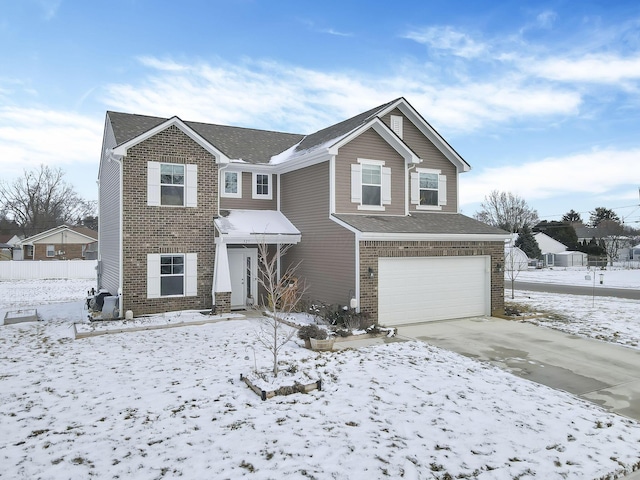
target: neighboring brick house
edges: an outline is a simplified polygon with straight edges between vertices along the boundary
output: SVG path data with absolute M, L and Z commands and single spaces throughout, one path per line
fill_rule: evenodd
M 62 225 L 26 238 L 20 241 L 20 245 L 22 248 L 24 260 L 62 260 L 85 259 L 88 245 L 96 242 L 98 238 L 98 232 L 82 226 L 74 227 L 66 225 Z
M 181 309 L 214 309 L 219 313 L 250 306 L 260 294 L 257 279 L 257 242 L 273 245 L 291 245 L 281 268 L 300 262 L 299 274 L 308 287 L 308 299 L 351 306 L 370 313 L 379 323 L 389 325 L 487 314 L 504 311 L 503 286 L 504 242 L 510 235 L 458 213 L 458 175 L 471 168 L 403 97 L 309 135 L 301 135 L 258 130 L 112 112 L 107 112 L 100 168 L 98 286 L 119 297 L 121 311 L 132 310 L 136 315 Z

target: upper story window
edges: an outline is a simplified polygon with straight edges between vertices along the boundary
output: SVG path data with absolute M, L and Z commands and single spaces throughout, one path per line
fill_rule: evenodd
M 242 172 L 232 172 L 224 171 L 223 177 L 222 194 L 223 197 L 242 198 Z
M 419 173 L 419 184 L 420 192 L 419 205 L 429 205 L 434 206 L 438 205 L 438 174 L 434 173 Z
M 147 162 L 147 204 L 150 206 L 176 206 L 197 207 L 197 165 L 191 164 L 182 164 L 151 162 Z
M 416 171 L 411 173 L 411 203 L 416 205 L 416 209 L 429 210 L 440 210 L 446 203 L 446 176 L 442 175 L 440 170 L 421 168 L 416 168 Z
M 381 196 L 382 180 L 381 165 L 375 165 L 365 164 L 361 166 L 362 178 L 362 205 L 370 205 L 381 206 Z
M 253 173 L 253 185 L 252 198 L 257 199 L 272 199 L 272 195 L 271 174 Z
M 358 164 L 351 164 L 351 201 L 358 204 L 358 209 L 365 210 L 374 210 L 385 211 L 384 205 L 391 204 L 391 169 L 385 166 L 385 161 L 374 160 L 358 159 Z
M 166 164 L 161 164 L 160 167 L 161 171 L 160 184 L 160 205 L 180 206 L 184 206 L 185 190 L 185 169 L 184 165 Z

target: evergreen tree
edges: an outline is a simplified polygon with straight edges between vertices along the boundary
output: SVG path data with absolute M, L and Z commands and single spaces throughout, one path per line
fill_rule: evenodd
M 580 214 L 572 209 L 570 211 L 565 214 L 562 218 L 562 222 L 571 223 L 578 223 L 582 224 L 583 222 Z
M 532 232 L 530 228 L 526 224 L 518 230 L 518 238 L 515 243 L 515 246 L 521 249 L 529 258 L 534 259 L 538 259 L 542 257 L 542 253 Z

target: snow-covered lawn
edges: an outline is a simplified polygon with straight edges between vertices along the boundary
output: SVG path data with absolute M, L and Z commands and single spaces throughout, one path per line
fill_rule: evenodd
M 511 300 L 511 290 L 505 290 L 505 299 L 506 305 L 524 306 L 534 312 L 543 312 L 548 314 L 539 318 L 533 318 L 525 321 L 574 334 L 620 344 L 630 347 L 640 349 L 640 301 L 620 298 L 546 293 L 527 291 L 515 291 L 515 299 Z
M 594 273 L 595 272 L 596 289 L 600 286 L 600 274 L 604 274 L 602 286 L 606 287 L 640 289 L 640 269 L 622 268 L 618 266 L 609 267 L 605 270 L 595 269 L 588 270 L 587 267 L 558 267 L 539 269 L 531 269 L 524 271 L 516 272 L 516 281 L 526 282 L 547 283 L 584 286 L 587 287 L 593 287 Z M 510 280 L 510 272 L 505 272 L 505 279 Z M 589 280 L 585 278 L 587 275 L 591 276 Z
M 206 325 L 106 335 L 73 341 L 71 323 L 83 320 L 82 303 L 86 287 L 78 281 L 78 296 L 63 293 L 73 289 L 71 282 L 38 282 L 41 301 L 78 300 L 73 304 L 60 304 L 38 309 L 45 321 L 0 327 L 0 476 L 8 478 L 75 479 L 93 478 L 315 478 L 319 479 L 448 478 L 510 479 L 521 478 L 611 478 L 640 466 L 640 425 L 559 391 L 525 381 L 488 365 L 418 342 L 401 342 L 318 355 L 291 342 L 281 354 L 286 366 L 316 372 L 324 382 L 322 391 L 273 398 L 263 403 L 238 377 L 254 368 L 255 323 L 260 320 L 237 320 Z M 7 309 L 39 306 L 21 297 L 29 297 L 29 281 L 7 294 L 13 286 L 0 281 L 0 315 Z M 258 369 L 268 369 L 268 354 L 257 349 Z

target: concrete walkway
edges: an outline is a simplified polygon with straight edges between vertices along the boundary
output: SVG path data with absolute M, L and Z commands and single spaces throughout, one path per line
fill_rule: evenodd
M 398 327 L 398 336 L 426 341 L 431 344 L 474 358 L 492 363 L 523 378 L 565 391 L 602 406 L 614 412 L 640 421 L 640 351 L 599 341 L 588 339 L 525 323 L 488 317 L 466 319 L 432 322 Z

